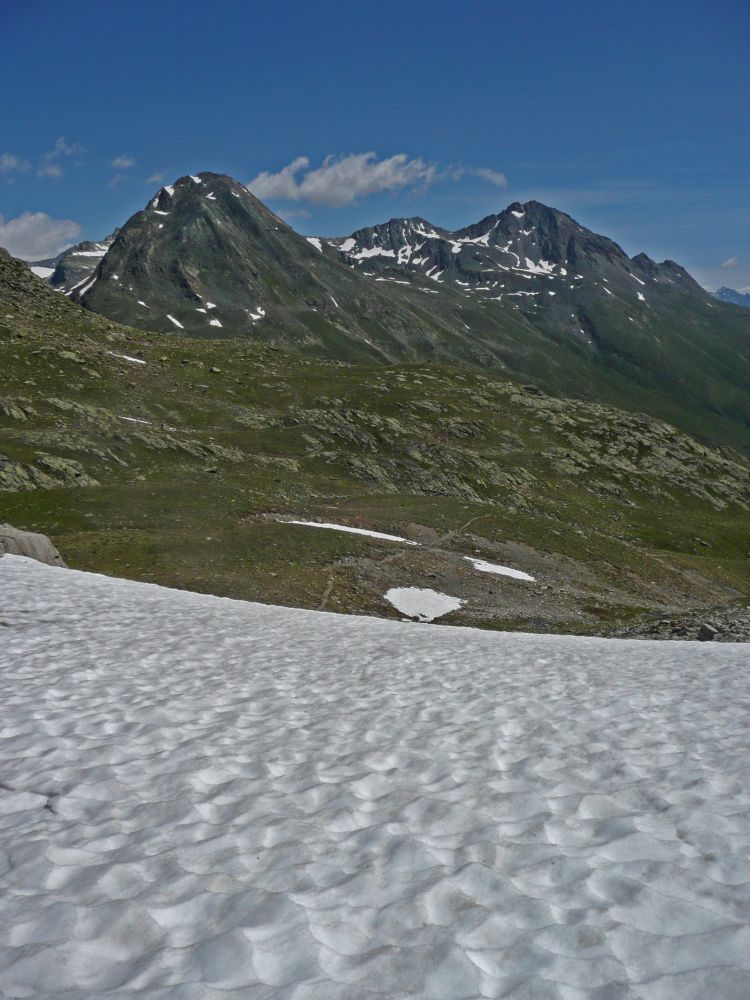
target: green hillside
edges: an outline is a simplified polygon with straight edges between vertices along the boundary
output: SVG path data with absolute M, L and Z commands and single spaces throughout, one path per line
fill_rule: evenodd
M 658 421 L 598 404 L 551 398 L 532 386 L 486 378 L 475 371 L 429 364 L 355 366 L 314 359 L 243 340 L 202 340 L 130 330 L 83 310 L 33 277 L 20 263 L 0 254 L 0 520 L 49 533 L 71 566 L 219 594 L 308 607 L 394 616 L 383 595 L 392 586 L 430 587 L 465 599 L 465 606 L 445 620 L 488 627 L 600 632 L 648 613 L 720 604 L 747 593 L 750 544 L 750 471 L 744 459 L 729 450 L 713 451 Z M 335 522 L 399 534 L 422 544 L 408 546 L 284 523 L 289 517 Z M 516 568 L 537 578 L 531 583 L 475 571 L 467 555 Z

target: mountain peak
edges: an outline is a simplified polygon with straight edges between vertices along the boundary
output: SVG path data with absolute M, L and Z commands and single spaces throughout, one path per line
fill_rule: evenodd
M 723 286 L 713 293 L 714 297 L 724 302 L 748 308 L 750 308 L 750 288 L 740 289 L 733 289 L 726 286 Z

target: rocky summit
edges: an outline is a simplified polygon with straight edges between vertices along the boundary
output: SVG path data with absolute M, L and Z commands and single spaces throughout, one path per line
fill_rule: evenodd
M 746 308 L 750 308 L 750 290 L 746 289 L 742 290 L 738 290 L 724 286 L 722 286 L 714 293 L 715 297 L 721 301 Z
M 332 360 L 377 363 L 437 361 L 464 364 L 523 380 L 550 392 L 652 413 L 714 443 L 725 442 L 750 452 L 750 313 L 708 294 L 674 261 L 655 262 L 643 253 L 630 258 L 613 240 L 590 231 L 564 213 L 535 201 L 515 204 L 462 229 L 450 232 L 420 218 L 397 219 L 338 238 L 302 237 L 236 181 L 221 174 L 201 173 L 162 187 L 117 233 L 98 244 L 80 244 L 59 257 L 46 280 L 88 309 L 130 326 L 181 336 L 240 337 Z

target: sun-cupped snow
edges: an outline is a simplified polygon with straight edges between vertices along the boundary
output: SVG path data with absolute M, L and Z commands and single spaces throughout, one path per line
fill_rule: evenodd
M 305 526 L 315 528 L 341 531 L 342 532 L 372 537 L 378 539 L 398 542 L 409 545 L 415 546 L 420 543 L 405 538 L 401 536 L 345 525 L 333 523 L 302 520 L 284 519 L 281 523 Z
M 493 574 L 506 576 L 517 579 L 531 582 L 535 581 L 536 578 L 525 572 L 509 567 L 497 564 L 472 556 L 464 556 L 463 558 L 471 563 L 479 571 Z
M 387 590 L 384 598 L 403 614 L 423 622 L 430 622 L 460 608 L 466 602 L 462 599 L 448 595 L 430 588 L 406 587 L 398 587 Z
M 506 634 L 345 616 L 238 602 L 40 565 L 19 556 L 0 557 L 3 643 L 0 649 L 0 893 L 4 931 L 0 938 L 0 994 L 7 997 L 292 998 L 299 1000 L 479 998 L 693 1000 L 745 998 L 750 967 L 750 901 L 747 652 L 744 646 Z

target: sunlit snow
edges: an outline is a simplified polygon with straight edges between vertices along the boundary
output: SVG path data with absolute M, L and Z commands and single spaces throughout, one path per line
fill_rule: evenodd
M 419 543 L 409 540 L 400 536 L 344 525 L 333 523 L 302 520 L 290 520 L 292 519 L 281 522 L 285 523 L 323 529 L 335 530 L 348 533 L 367 536 L 383 540 L 399 542 L 409 545 L 418 545 Z
M 141 365 L 146 365 L 146 361 L 142 359 L 130 356 L 124 354 L 120 354 L 112 351 L 107 351 L 108 355 L 124 360 Z
M 424 622 L 430 622 L 460 608 L 466 601 L 429 588 L 406 587 L 390 588 L 384 596 L 388 602 L 403 614 Z
M 525 998 L 529 1000 L 745 1000 L 750 966 L 750 905 L 747 648 L 741 645 L 630 641 L 509 634 L 344 616 L 238 602 L 44 566 L 19 557 L 0 557 L 3 643 L 0 647 L 0 884 L 0 996 L 213 1000 L 223 997 L 307 1000 Z
M 498 575 L 502 575 L 521 580 L 534 582 L 535 578 L 527 573 L 505 566 L 489 562 L 482 559 L 470 556 L 464 556 L 463 558 L 472 563 L 475 569 L 480 571 Z

